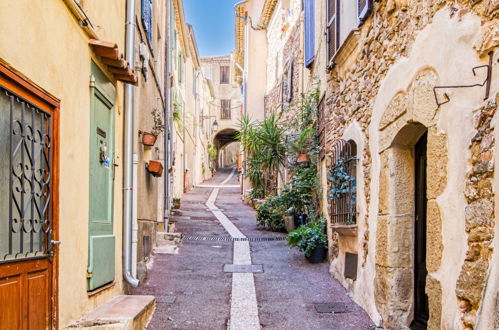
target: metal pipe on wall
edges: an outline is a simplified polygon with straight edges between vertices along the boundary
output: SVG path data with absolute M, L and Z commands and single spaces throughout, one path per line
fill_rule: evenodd
M 169 85 L 170 67 L 171 57 L 169 44 L 170 42 L 170 32 L 171 14 L 170 1 L 166 1 L 166 15 L 165 34 L 166 36 L 165 45 L 164 84 L 164 121 L 165 119 L 164 150 L 165 171 L 164 180 L 164 210 L 163 219 L 164 231 L 168 232 L 170 191 L 169 187 L 170 175 L 170 161 L 171 157 L 170 152 L 170 146 L 169 142 L 171 138 L 170 119 L 168 110 L 171 109 L 170 104 L 170 90 Z
M 124 105 L 124 117 L 125 121 L 124 140 L 124 206 L 123 233 L 123 274 L 125 281 L 133 287 L 138 287 L 139 281 L 131 273 L 131 266 L 134 261 L 132 259 L 132 245 L 133 209 L 136 207 L 133 203 L 133 191 L 135 188 L 133 185 L 133 170 L 134 116 L 134 86 L 129 83 L 125 84 Z M 126 37 L 125 41 L 126 53 L 126 60 L 133 66 L 135 62 L 135 8 L 136 0 L 127 0 L 126 19 Z

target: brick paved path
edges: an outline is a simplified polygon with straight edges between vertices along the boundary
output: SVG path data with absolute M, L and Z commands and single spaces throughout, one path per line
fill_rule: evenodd
M 217 240 L 216 238 L 229 238 L 229 234 L 206 203 L 215 188 L 197 187 L 182 197 L 182 216 L 175 217 L 176 231 L 188 236 L 210 237 L 214 240 L 183 240 L 177 255 L 156 254 L 150 266 L 147 280 L 133 293 L 138 294 L 151 294 L 157 297 L 158 304 L 148 329 L 227 329 L 232 322 L 231 329 L 255 329 L 252 323 L 255 319 L 251 309 L 252 294 L 256 288 L 257 316 L 261 329 L 375 329 L 374 325 L 366 313 L 348 297 L 344 288 L 329 275 L 327 262 L 320 264 L 309 264 L 300 252 L 288 248 L 284 241 L 260 241 L 250 242 L 252 265 L 263 265 L 264 272 L 245 275 L 246 280 L 241 281 L 239 276 L 224 272 L 224 265 L 236 264 L 238 250 L 234 256 L 234 243 L 230 240 Z M 214 204 L 245 237 L 276 237 L 285 235 L 257 229 L 254 210 L 241 202 L 238 188 L 219 188 Z M 342 302 L 347 310 L 346 314 L 317 313 L 314 304 Z M 205 185 L 217 186 L 227 179 L 230 170 L 222 170 Z M 230 186 L 237 184 L 237 177 L 233 176 L 226 184 Z M 248 291 L 248 299 L 241 299 L 241 295 Z M 240 322 L 249 322 L 246 326 Z

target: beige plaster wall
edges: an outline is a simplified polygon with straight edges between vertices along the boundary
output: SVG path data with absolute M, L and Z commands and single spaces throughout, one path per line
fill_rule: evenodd
M 89 143 L 90 97 L 89 82 L 91 62 L 93 55 L 88 45 L 88 38 L 66 7 L 63 1 L 49 0 L 0 1 L 0 57 L 50 93 L 61 100 L 60 117 L 60 233 L 59 298 L 59 323 L 62 328 L 70 321 L 79 318 L 84 313 L 116 295 L 123 292 L 121 271 L 122 267 L 122 171 L 123 85 L 117 82 L 117 89 L 115 121 L 115 151 L 119 167 L 116 173 L 114 192 L 114 232 L 116 236 L 115 275 L 115 286 L 95 296 L 88 297 L 86 276 L 88 251 L 89 161 L 88 155 Z M 97 32 L 103 40 L 115 42 L 123 52 L 124 34 L 125 2 L 97 1 L 88 1 L 89 16 L 93 24 L 99 27 Z M 24 19 L 18 19 L 21 12 Z

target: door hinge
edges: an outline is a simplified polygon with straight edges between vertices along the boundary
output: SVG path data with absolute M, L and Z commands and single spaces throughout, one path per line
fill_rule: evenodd
M 93 277 L 93 272 L 91 271 L 87 271 L 87 277 L 86 275 L 87 279 L 89 279 Z

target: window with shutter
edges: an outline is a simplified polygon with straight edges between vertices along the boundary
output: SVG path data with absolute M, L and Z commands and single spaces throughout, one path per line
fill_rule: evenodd
M 231 119 L 231 100 L 221 100 L 221 119 L 227 119 L 227 120 Z
M 314 30 L 315 26 L 314 17 L 314 6 L 315 0 L 305 0 L 304 6 L 305 28 L 305 65 L 308 69 L 313 62 L 315 58 L 315 35 Z
M 328 60 L 330 66 L 333 57 L 337 51 L 339 47 L 339 0 L 327 0 L 327 20 L 326 35 L 328 48 Z
M 357 0 L 357 6 L 358 10 L 357 12 L 358 14 L 359 26 L 365 21 L 371 12 L 372 10 L 373 5 L 373 1 L 371 0 Z
M 220 66 L 220 83 L 223 84 L 228 84 L 229 82 L 229 66 Z
M 153 49 L 152 28 L 153 24 L 152 19 L 152 1 L 154 0 L 142 0 L 141 4 L 142 9 L 141 16 L 142 23 L 146 36 L 149 45 L 151 49 Z

